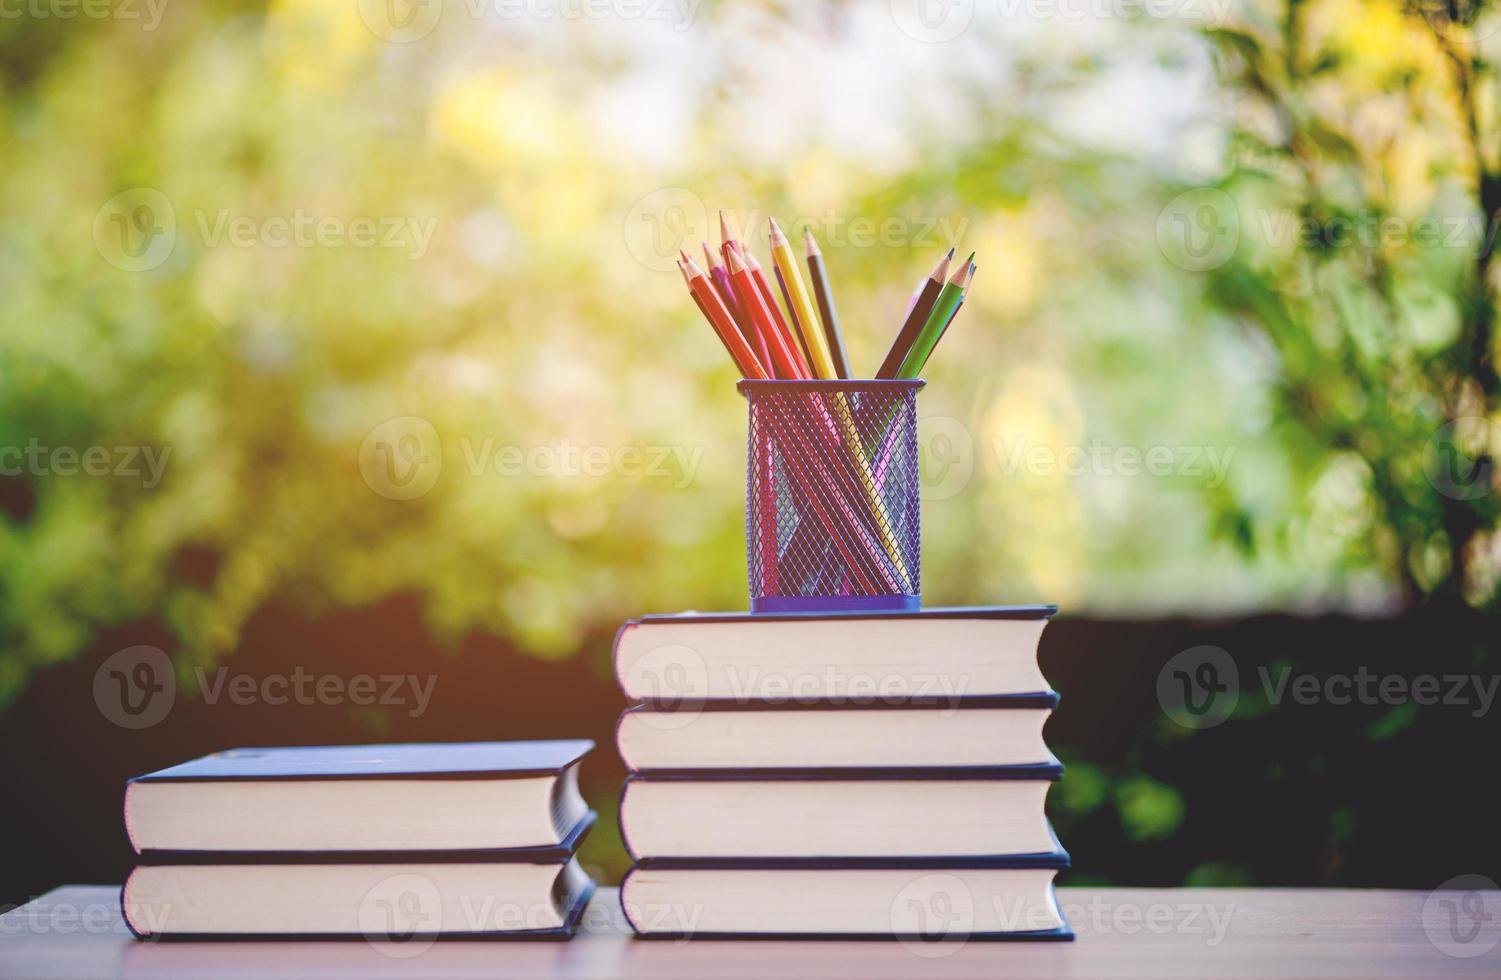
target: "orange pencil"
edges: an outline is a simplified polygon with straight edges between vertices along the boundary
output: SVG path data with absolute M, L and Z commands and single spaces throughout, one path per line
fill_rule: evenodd
M 729 311 L 707 277 L 686 253 L 680 253 L 683 257 L 678 264 L 694 298 L 744 377 L 759 380 L 768 379 L 768 375 L 746 342 Z
M 753 321 L 765 339 L 771 356 L 772 365 L 778 377 L 789 379 L 807 379 L 808 375 L 796 357 L 789 349 L 784 335 L 779 332 L 762 296 L 751 277 L 746 263 L 738 251 L 728 248 L 727 261 L 731 280 L 742 309 L 748 310 Z

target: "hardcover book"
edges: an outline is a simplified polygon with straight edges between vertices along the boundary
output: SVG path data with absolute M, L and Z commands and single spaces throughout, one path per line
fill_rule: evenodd
M 1068 866 L 1068 855 L 1059 848 L 1048 854 L 935 862 L 919 860 L 874 862 L 763 862 L 732 865 L 682 861 L 644 862 L 630 870 L 621 888 L 622 907 L 632 928 L 644 938 L 896 939 L 926 942 L 972 940 L 1071 940 L 1074 936 L 1055 898 L 1053 880 L 1059 870 Z
M 615 639 L 614 664 L 622 690 L 634 701 L 675 704 L 712 700 L 737 702 L 852 704 L 888 703 L 941 704 L 957 698 L 1050 694 L 1050 690 L 1037 665 L 1037 649 L 1042 631 L 1056 606 L 1012 606 L 869 613 L 700 614 L 643 617 L 623 624 Z
M 1055 764 L 984 771 L 924 770 L 874 770 L 857 774 L 746 774 L 721 772 L 691 776 L 633 775 L 626 780 L 620 808 L 620 833 L 633 859 L 684 858 L 699 860 L 881 858 L 929 860 L 1054 852 L 1058 845 L 1044 813 L 1045 794 L 1062 769 Z
M 438 864 L 394 855 L 382 862 L 325 864 L 215 863 L 141 866 L 132 871 L 121 893 L 122 914 L 133 933 L 142 939 L 282 938 L 291 939 L 361 939 L 405 943 L 428 938 L 566 938 L 573 933 L 595 885 L 572 857 L 550 862 L 446 860 Z
M 577 763 L 594 745 L 588 740 L 267 748 L 247 748 L 218 753 L 128 781 L 124 805 L 126 831 L 136 852 L 160 857 L 227 852 L 311 856 L 343 852 L 451 853 L 543 849 L 570 854 L 569 839 L 593 818 L 577 786 Z
M 1043 727 L 1058 699 L 1053 693 L 993 698 L 965 698 L 938 705 L 771 705 L 715 702 L 637 705 L 623 712 L 617 725 L 617 746 L 629 770 L 638 772 L 689 774 L 704 770 L 832 772 L 878 768 L 995 768 L 1051 765 L 1056 763 L 1043 738 Z

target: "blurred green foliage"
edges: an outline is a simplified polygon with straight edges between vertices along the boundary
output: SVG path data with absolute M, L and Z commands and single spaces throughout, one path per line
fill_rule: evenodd
M 1218 185 L 1234 209 L 1203 212 L 1213 228 L 1228 216 L 1242 222 L 1241 248 L 1208 274 L 1210 295 L 1250 336 L 1271 372 L 1269 425 L 1294 461 L 1298 506 L 1280 514 L 1253 514 L 1226 498 L 1222 526 L 1255 528 L 1241 540 L 1248 552 L 1291 536 L 1322 538 L 1328 555 L 1379 570 L 1399 585 L 1403 605 L 1429 601 L 1488 610 L 1497 605 L 1501 549 L 1494 463 L 1498 441 L 1494 248 L 1501 208 L 1501 168 L 1496 111 L 1495 15 L 1483 3 L 1333 4 L 1293 1 L 1239 27 L 1210 30 L 1228 90 L 1236 95 L 1230 171 Z
M 669 257 L 709 235 L 713 208 L 729 207 L 749 234 L 765 214 L 812 225 L 823 241 L 854 360 L 879 361 L 911 288 L 951 239 L 979 251 L 980 274 L 961 323 L 934 358 L 925 395 L 925 593 L 931 602 L 1043 599 L 1110 614 L 1319 604 L 1383 609 L 1451 593 L 1478 607 L 1496 601 L 1496 501 L 1488 486 L 1496 395 L 1489 237 L 1455 245 L 1272 236 L 1287 215 L 1316 231 L 1372 219 L 1495 216 L 1494 80 L 1481 31 L 1425 11 L 1341 2 L 1248 7 L 1214 28 L 1123 19 L 1107 33 L 1011 38 L 1004 24 L 978 24 L 952 49 L 897 37 L 885 14 L 843 4 L 708 5 L 686 29 L 562 22 L 492 28 L 449 16 L 428 35 L 391 44 L 356 2 L 293 0 L 274 4 L 172 3 L 153 30 L 126 20 L 0 20 L 0 446 L 38 453 L 0 481 L 0 705 L 16 697 L 34 670 L 78 655 L 103 627 L 157 618 L 178 638 L 181 671 L 227 656 L 248 617 L 274 597 L 320 612 L 415 593 L 440 641 L 486 630 L 541 658 L 575 655 L 584 637 L 641 611 L 743 606 L 743 411 L 728 363 L 684 294 Z M 1208 139 L 1091 140 L 1095 103 L 1133 71 L 1167 91 L 1203 70 Z M 1122 790 L 1122 814 L 1143 837 L 1171 832 L 1173 801 L 1144 783 Z M 58 450 L 109 449 L 109 473 L 91 476 Z M 130 449 L 165 461 L 158 480 L 119 471 Z M 1100 446 L 1106 467 L 1067 471 L 1060 457 Z M 802 97 L 834 83 L 872 86 L 866 97 Z M 1162 446 L 1172 471 L 1142 476 L 1139 457 Z M 1232 253 L 1205 264 L 1202 254 L 1233 221 Z M 603 473 L 578 469 L 588 449 L 608 456 Z M 847 60 L 822 70 L 825 47 Z

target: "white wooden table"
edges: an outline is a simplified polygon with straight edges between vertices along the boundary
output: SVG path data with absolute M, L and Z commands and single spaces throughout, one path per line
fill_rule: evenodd
M 1472 893 L 1467 907 L 1451 903 L 1463 893 L 1289 889 L 1059 889 L 1059 898 L 1079 937 L 1074 943 L 971 943 L 820 942 L 636 941 L 625 926 L 614 889 L 599 890 L 573 942 L 442 941 L 419 949 L 356 940 L 344 942 L 141 943 L 132 939 L 119 917 L 115 886 L 68 886 L 0 917 L 0 978 L 423 977 L 751 978 L 850 977 L 1139 977 L 1144 978 L 1501 977 L 1501 892 Z

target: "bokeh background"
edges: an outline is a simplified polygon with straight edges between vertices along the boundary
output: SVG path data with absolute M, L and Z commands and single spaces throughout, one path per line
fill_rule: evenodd
M 725 3 L 708 0 L 18 0 L 0 5 L 0 733 L 5 761 L 0 901 L 19 901 L 66 881 L 119 881 L 130 862 L 118 815 L 124 778 L 234 744 L 594 736 L 584 787 L 605 817 L 585 856 L 606 881 L 627 864 L 612 822 L 622 768 L 610 742 L 621 700 L 609 672 L 610 639 L 621 620 L 647 612 L 744 608 L 744 409 L 729 362 L 685 294 L 671 257 L 716 236 L 722 207 L 759 247 L 767 215 L 814 230 L 825 250 L 853 361 L 873 371 L 915 285 L 949 245 L 978 250 L 979 276 L 959 323 L 931 361 L 920 403 L 924 457 L 924 590 L 927 603 L 1058 602 L 1042 659 L 1064 700 L 1047 733 L 1070 769 L 1049 803 L 1080 882 L 1433 886 L 1453 875 L 1501 866 L 1490 806 L 1501 547 L 1493 454 L 1500 449 L 1492 249 L 1501 197 L 1500 16 L 1481 3 L 1379 0 L 997 0 Z M 215 682 L 299 675 L 336 679 L 414 675 L 431 699 L 230 700 Z M 1173 658 L 1211 645 L 1231 658 L 1233 707 L 1206 720 L 1165 709 L 1162 681 Z M 170 658 L 171 707 L 144 725 L 107 707 L 108 658 L 145 646 Z M 1340 701 L 1326 681 L 1365 672 L 1410 693 Z M 1421 676 L 1468 678 L 1462 701 L 1411 694 Z M 1278 680 L 1308 676 L 1318 691 L 1296 700 Z

